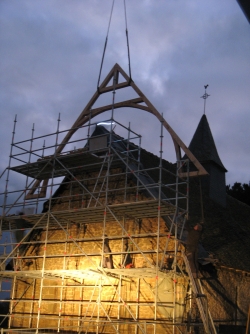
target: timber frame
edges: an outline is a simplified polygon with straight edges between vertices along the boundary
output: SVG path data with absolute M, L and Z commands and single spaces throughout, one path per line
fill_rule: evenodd
M 177 161 L 181 161 L 181 149 L 183 150 L 186 156 L 195 167 L 198 170 L 189 172 L 189 177 L 207 175 L 208 173 L 171 127 L 168 123 L 133 81 L 120 66 L 116 63 L 96 91 L 66 135 L 56 150 L 56 154 L 60 154 L 63 150 L 65 146 L 76 131 L 94 117 L 106 111 L 125 107 L 141 109 L 150 113 L 157 117 L 160 122 L 162 122 L 163 126 L 169 133 L 173 141 L 176 154 Z M 137 93 L 138 97 L 120 102 L 107 105 L 91 109 L 100 96 L 102 94 L 125 88 L 130 86 Z M 34 194 L 41 182 L 41 180 L 36 180 L 32 188 L 26 196 L 26 200 L 37 198 L 37 197 L 41 198 L 45 197 L 48 183 L 48 180 L 44 180 L 39 194 Z M 179 177 L 187 177 L 186 173 L 180 168 L 179 173 Z M 123 81 L 118 82 L 122 75 Z

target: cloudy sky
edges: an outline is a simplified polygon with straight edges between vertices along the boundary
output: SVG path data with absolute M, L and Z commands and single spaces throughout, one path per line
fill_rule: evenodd
M 132 76 L 134 81 L 184 142 L 188 146 L 203 113 L 203 103 L 204 85 L 209 83 L 206 113 L 222 162 L 227 169 L 227 184 L 238 182 L 248 183 L 250 178 L 250 26 L 236 0 L 126 0 L 127 15 L 131 60 Z M 31 130 L 34 124 L 36 137 L 56 131 L 58 116 L 60 112 L 60 129 L 69 129 L 96 90 L 103 48 L 107 32 L 112 0 L 0 0 L 0 53 L 1 57 L 0 70 L 0 146 L 1 152 L 0 173 L 8 164 L 14 116 L 17 115 L 15 140 L 23 140 L 31 137 Z M 119 63 L 127 73 L 128 67 L 123 0 L 115 0 L 101 80 L 105 77 L 114 64 Z M 126 126 L 130 123 L 132 129 L 143 136 L 142 146 L 155 154 L 159 154 L 159 123 L 153 116 L 137 110 L 118 109 L 114 116 Z M 164 133 L 164 158 L 175 163 L 173 145 L 167 133 Z M 98 120 L 110 118 L 110 113 L 105 113 Z

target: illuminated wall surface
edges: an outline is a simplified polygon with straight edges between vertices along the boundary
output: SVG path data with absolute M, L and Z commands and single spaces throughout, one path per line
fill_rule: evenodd
M 160 218 L 158 227 L 158 217 L 139 219 L 126 219 L 106 221 L 104 216 L 104 221 L 87 224 L 77 223 L 61 220 L 62 227 L 56 225 L 52 218 L 52 228 L 44 229 L 38 229 L 33 232 L 32 243 L 25 252 L 26 259 L 17 261 L 18 270 L 42 271 L 57 270 L 69 271 L 64 278 L 44 279 L 42 283 L 40 279 L 30 279 L 17 281 L 14 287 L 15 298 L 21 300 L 15 305 L 11 325 L 15 327 L 36 327 L 39 317 L 39 327 L 46 327 L 66 329 L 76 331 L 87 326 L 89 332 L 96 331 L 96 320 L 100 321 L 100 332 L 114 331 L 114 326 L 119 326 L 120 330 L 128 331 L 128 325 L 132 329 L 135 325 L 122 324 L 125 320 L 135 321 L 139 318 L 142 322 L 140 326 L 144 327 L 143 321 L 161 320 L 171 320 L 174 315 L 177 321 L 181 321 L 185 311 L 185 301 L 188 284 L 182 276 L 176 277 L 172 274 L 166 274 L 160 271 L 156 277 L 155 265 L 163 260 L 163 266 L 168 270 L 167 258 L 162 259 L 162 252 L 158 253 L 158 249 L 164 250 L 168 240 L 168 249 L 174 250 L 174 241 L 169 236 L 165 221 Z M 79 194 L 81 190 L 76 182 L 66 184 L 57 199 L 53 200 L 52 211 L 74 209 L 90 204 L 89 195 L 83 196 Z M 124 178 L 121 178 L 121 169 L 114 169 L 109 178 L 109 185 L 111 189 L 124 189 Z M 85 179 L 89 190 L 94 186 L 98 194 L 106 173 L 101 177 L 98 186 L 95 183 L 98 173 L 88 174 L 88 178 L 84 175 L 78 175 L 77 179 Z M 118 204 L 125 200 L 121 191 L 111 193 L 109 202 Z M 136 192 L 128 188 L 126 201 L 134 203 Z M 176 306 L 173 313 L 173 294 L 176 294 Z M 105 191 L 99 198 L 100 203 L 105 201 Z M 139 201 L 147 201 L 147 197 L 140 194 Z M 102 266 L 109 273 L 105 276 L 101 274 Z M 147 324 L 147 331 L 153 330 L 153 325 Z M 127 182 L 133 187 L 133 183 L 130 178 Z M 95 202 L 92 198 L 91 206 L 95 207 Z M 124 276 L 120 280 L 119 269 Z M 157 325 L 160 329 L 164 330 L 165 326 Z M 111 325 L 107 319 L 114 320 Z M 184 267 L 180 259 L 179 266 Z M 42 293 L 42 301 L 38 301 Z M 32 319 L 29 318 L 32 311 Z M 131 213 L 127 212 L 128 218 Z

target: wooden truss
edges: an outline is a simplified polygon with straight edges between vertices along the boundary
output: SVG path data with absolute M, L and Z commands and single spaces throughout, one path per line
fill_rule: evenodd
M 189 172 L 189 176 L 194 176 L 207 175 L 208 173 L 183 142 L 153 105 L 141 91 L 134 82 L 118 64 L 115 64 L 111 70 L 85 107 L 66 135 L 57 149 L 56 153 L 60 154 L 73 135 L 77 130 L 91 119 L 100 114 L 106 111 L 114 109 L 127 107 L 141 109 L 155 115 L 169 133 L 173 141 L 175 149 L 177 161 L 181 160 L 181 148 L 185 154 L 196 168 L 198 170 Z M 92 108 L 99 97 L 102 94 L 120 89 L 126 88 L 127 87 L 132 87 L 135 92 L 137 93 L 138 97 L 120 102 L 103 106 L 96 108 Z M 34 194 L 39 185 L 42 180 L 37 180 L 27 195 L 26 199 L 41 197 L 45 197 L 48 181 L 49 180 L 44 180 L 39 194 Z M 186 172 L 180 172 L 180 176 L 186 176 Z M 121 77 L 123 81 L 119 82 Z

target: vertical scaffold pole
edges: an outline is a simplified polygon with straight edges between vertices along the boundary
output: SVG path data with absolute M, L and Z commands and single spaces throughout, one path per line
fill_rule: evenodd
M 42 263 L 41 277 L 40 282 L 40 288 L 38 304 L 37 318 L 36 329 L 36 334 L 39 333 L 39 329 L 40 321 L 41 311 L 43 296 L 43 291 L 44 279 L 46 266 L 47 245 L 48 241 L 48 236 L 50 220 L 50 215 L 52 202 L 53 190 L 54 179 L 55 167 L 55 163 L 57 150 L 58 142 L 59 127 L 60 121 L 60 112 L 59 115 L 57 122 L 57 130 L 56 134 L 55 147 L 53 161 L 53 166 L 51 178 L 51 187 L 50 194 L 48 211 L 47 218 L 46 230 L 45 232 L 44 249 Z
M 9 165 L 8 163 L 6 182 L 5 189 L 3 206 L 2 213 L 2 217 L 6 216 L 5 215 L 5 208 L 7 203 L 8 191 L 8 187 L 9 177 L 11 162 L 12 155 L 14 143 L 15 132 L 17 120 L 17 115 L 15 115 L 14 123 L 13 128 L 11 146 L 9 160 Z M 14 279 L 12 284 L 11 299 L 12 301 L 14 298 L 15 294 L 16 280 L 16 276 L 14 276 Z M 11 327 L 12 317 L 11 317 L 13 309 L 13 300 L 10 304 L 10 315 L 8 323 L 8 327 L 10 328 Z M 13 251 L 12 235 L 10 232 L 10 235 L 11 247 Z M 0 238 L 2 235 L 2 218 L 1 220 L 0 233 Z M 13 265 L 15 265 L 14 262 L 14 258 L 13 261 Z
M 51 178 L 51 187 L 50 191 L 49 206 L 48 211 L 49 215 L 47 216 L 51 216 L 50 215 L 52 200 L 53 192 L 54 180 L 55 166 L 56 158 L 58 143 L 59 128 L 60 122 L 60 114 L 59 112 L 57 123 L 57 127 L 55 143 L 55 147 L 53 161 L 53 166 Z
M 89 150 L 89 143 L 90 135 L 91 123 L 92 115 L 92 111 L 91 109 L 89 113 L 88 128 L 87 136 L 88 144 L 87 142 L 88 148 Z
M 34 305 L 35 301 L 34 303 L 35 292 L 36 280 L 34 279 L 32 283 L 32 291 L 31 296 L 32 300 L 30 304 L 30 308 L 29 323 L 28 327 L 31 328 L 32 324 L 33 316 L 34 309 Z
M 162 182 L 162 163 L 163 145 L 163 113 L 162 116 L 161 124 L 160 141 L 160 149 L 159 154 L 160 152 L 159 167 L 159 171 L 158 190 L 158 222 L 157 241 L 157 259 L 156 263 L 157 267 L 157 271 L 159 268 L 159 258 L 160 236 L 160 228 L 161 210 L 161 200 Z
M 12 155 L 13 151 L 14 143 L 15 132 L 17 120 L 17 115 L 15 115 L 14 123 L 13 127 L 12 138 L 10 151 L 9 160 L 7 171 L 6 182 L 5 187 L 4 198 L 2 210 L 2 217 L 6 216 L 5 215 L 5 210 L 7 202 L 8 194 L 8 190 L 9 176 L 11 164 Z M 0 232 L 0 237 L 2 233 L 2 219 L 1 221 Z
M 130 134 L 130 123 L 129 121 L 128 133 L 126 149 L 126 161 L 125 178 L 125 183 L 124 198 L 124 202 L 126 201 L 127 197 L 127 189 L 128 173 L 128 168 L 129 156 Z
M 60 332 L 61 322 L 61 317 L 63 310 L 62 312 L 63 295 L 65 279 L 64 275 L 63 274 L 61 279 L 60 294 L 60 300 L 59 307 L 58 322 L 58 326 L 57 331 Z M 64 246 L 63 266 L 63 271 L 67 270 L 66 269 L 66 258 L 68 242 L 69 228 L 69 224 L 67 221 L 67 231 L 66 238 Z
M 121 317 L 121 308 L 120 304 L 121 302 L 122 284 L 122 275 L 119 275 L 118 290 L 118 297 L 117 314 L 117 320 L 119 321 Z M 123 229 L 122 230 L 122 237 L 121 248 L 120 265 L 122 269 L 124 265 L 124 254 L 123 256 L 124 248 L 124 238 L 125 222 L 125 217 L 123 217 L 122 222 Z M 117 324 L 117 330 L 119 333 L 119 324 Z
M 83 294 L 84 280 L 85 279 L 81 278 L 80 291 L 80 299 L 78 313 L 78 334 L 80 334 L 82 329 L 82 312 L 83 298 Z
M 34 132 L 35 128 L 34 127 L 34 122 L 32 127 L 31 134 L 30 146 L 28 159 L 28 163 L 29 165 L 31 161 L 31 157 L 33 145 Z M 28 188 L 28 181 L 29 177 L 27 175 L 26 177 L 26 181 L 24 195 L 23 209 L 25 208 L 26 202 L 25 200 Z
M 36 333 L 36 334 L 39 333 L 39 328 L 41 313 L 42 304 L 43 296 L 43 286 L 44 282 L 45 266 L 47 250 L 48 233 L 49 229 L 49 213 L 47 216 L 47 221 L 45 235 L 44 249 L 42 261 L 42 266 L 40 283 L 40 287 L 38 305 L 37 314 Z
M 36 208 L 35 213 L 39 213 L 38 212 L 39 199 L 40 189 L 41 189 L 40 184 L 37 188 L 38 197 L 37 195 L 36 200 Z M 42 150 L 41 159 L 45 158 L 44 157 L 44 153 L 45 149 L 46 146 L 45 145 L 45 139 L 43 142 Z
M 158 297 L 159 273 L 159 261 L 160 241 L 160 232 L 161 212 L 161 197 L 162 177 L 162 163 L 163 143 L 163 113 L 162 115 L 161 123 L 160 138 L 160 149 L 159 154 L 160 152 L 159 169 L 158 192 L 158 202 L 157 223 L 157 243 L 156 250 L 157 248 L 156 258 L 155 289 L 155 310 L 154 319 L 156 322 L 157 318 Z M 157 333 L 156 323 L 155 325 L 154 323 L 154 333 Z
M 139 187 L 139 180 L 140 166 L 140 162 L 141 156 L 140 158 L 141 148 L 141 136 L 139 136 L 139 144 L 138 151 L 137 166 L 137 180 L 136 195 L 136 201 L 138 201 L 139 193 L 138 191 Z
M 136 304 L 137 302 L 136 307 L 136 318 L 138 321 L 139 315 L 139 307 L 140 299 L 139 301 L 140 297 L 140 279 L 138 276 L 137 280 L 137 284 L 136 299 L 137 300 Z M 138 323 L 135 328 L 136 330 L 135 329 L 135 334 L 138 334 L 139 332 Z
M 177 289 L 176 290 L 177 281 L 176 273 L 177 267 L 177 261 L 178 241 L 178 230 L 179 210 L 179 167 L 181 163 L 181 161 L 177 161 L 176 176 L 175 200 L 175 214 L 173 219 L 174 219 L 173 223 L 174 223 L 174 261 L 173 265 L 174 267 L 173 288 L 173 326 L 172 331 L 173 329 L 173 334 L 175 333 L 176 311 L 176 297 Z

